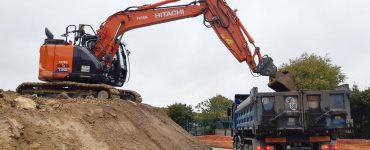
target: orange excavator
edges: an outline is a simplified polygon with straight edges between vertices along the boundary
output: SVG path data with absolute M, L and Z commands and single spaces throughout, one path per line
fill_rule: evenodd
M 135 7 L 129 7 L 123 11 L 118 12 L 112 15 L 102 24 L 97 32 L 89 25 L 82 24 L 78 25 L 70 25 L 66 27 L 65 39 L 55 39 L 52 33 L 46 27 L 45 31 L 47 37 L 40 49 L 39 79 L 46 82 L 39 83 L 31 82 L 23 83 L 17 87 L 17 92 L 24 94 L 35 94 L 39 96 L 51 96 L 85 97 L 90 96 L 106 99 L 120 98 L 140 102 L 141 98 L 139 94 L 134 91 L 117 89 L 113 87 L 121 87 L 125 83 L 128 72 L 128 56 L 129 52 L 126 49 L 125 44 L 121 41 L 124 37 L 124 33 L 130 30 L 172 21 L 203 15 L 205 27 L 213 28 L 219 38 L 239 62 L 246 62 L 252 72 L 265 76 L 269 76 L 273 75 L 278 71 L 272 59 L 266 55 L 262 56 L 259 47 L 255 46 L 254 41 L 239 19 L 236 14 L 236 10 L 232 10 L 227 4 L 225 0 L 203 0 L 195 1 L 185 5 L 167 6 L 162 6 L 167 4 L 179 1 L 180 0 L 165 0 L 157 3 Z M 253 54 L 249 48 L 249 43 L 254 47 Z M 91 30 L 91 34 L 86 31 Z M 258 59 L 258 64 L 254 61 Z

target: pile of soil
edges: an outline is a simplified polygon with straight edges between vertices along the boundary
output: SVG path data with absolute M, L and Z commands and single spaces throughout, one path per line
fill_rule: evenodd
M 139 104 L 127 101 L 119 100 L 77 99 L 49 99 L 32 96 L 21 96 L 14 92 L 0 90 L 0 141 L 1 149 L 92 149 L 140 149 L 161 150 L 165 149 L 172 150 L 186 149 L 188 150 L 209 149 L 209 147 L 194 138 L 174 122 L 160 109 L 144 104 Z

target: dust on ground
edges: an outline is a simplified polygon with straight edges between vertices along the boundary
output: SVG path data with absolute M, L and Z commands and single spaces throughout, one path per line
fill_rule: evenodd
M 184 149 L 188 150 L 209 149 L 209 147 L 194 138 L 174 122 L 163 112 L 159 109 L 145 104 L 139 104 L 132 102 L 120 100 L 77 99 L 49 99 L 32 96 L 21 96 L 14 92 L 0 90 L 0 141 L 1 149 L 58 149 L 62 150 L 75 149 L 138 149 L 143 150 L 147 149 L 154 150 L 179 150 Z
M 209 146 L 214 147 L 214 149 L 220 148 L 220 149 L 224 148 L 225 149 L 232 149 L 233 147 L 233 138 L 230 136 L 209 135 L 208 135 L 204 135 L 206 136 L 197 136 L 196 138 L 208 144 Z M 370 140 L 362 139 L 337 139 L 337 144 L 340 150 L 365 150 L 369 149 L 370 145 Z

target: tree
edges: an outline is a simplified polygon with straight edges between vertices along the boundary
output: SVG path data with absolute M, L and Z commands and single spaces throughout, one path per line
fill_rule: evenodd
M 191 126 L 194 121 L 194 116 L 192 107 L 193 106 L 180 103 L 176 103 L 171 105 L 166 109 L 166 112 L 171 119 L 181 126 L 186 130 L 189 131 L 191 130 Z
M 227 108 L 231 107 L 233 102 L 229 99 L 221 95 L 217 95 L 207 100 L 202 102 L 198 104 L 195 108 L 205 113 L 212 114 L 213 116 L 220 117 L 226 117 L 227 115 Z
M 299 58 L 291 59 L 288 64 L 284 64 L 280 67 L 279 71 L 287 71 L 291 73 L 295 76 L 296 85 L 298 90 L 320 90 L 333 89 L 340 83 L 344 81 L 346 77 L 342 71 L 340 66 L 332 64 L 330 59 L 326 56 L 322 57 L 314 54 L 308 55 L 307 53 L 303 53 Z
M 201 102 L 196 105 L 198 106 L 194 107 L 200 111 L 201 112 L 197 114 L 195 119 L 197 123 L 203 127 L 210 129 L 213 129 L 214 127 L 214 122 L 216 118 L 226 117 L 227 115 L 227 108 L 229 108 L 231 107 L 233 102 L 229 99 L 221 95 L 217 95 L 207 100 Z
M 355 85 L 352 90 L 351 97 L 351 115 L 354 121 L 354 137 L 359 138 L 370 138 L 370 119 L 369 121 L 370 115 L 370 87 L 366 90 L 362 91 L 360 91 L 356 85 Z

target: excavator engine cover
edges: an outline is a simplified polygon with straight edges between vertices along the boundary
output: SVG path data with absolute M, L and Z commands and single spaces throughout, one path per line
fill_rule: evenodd
M 269 76 L 269 81 L 268 85 L 269 87 L 277 92 L 286 92 L 290 91 L 290 92 L 298 90 L 296 89 L 295 80 L 294 75 L 288 72 L 281 72 L 279 71 L 274 74 Z

